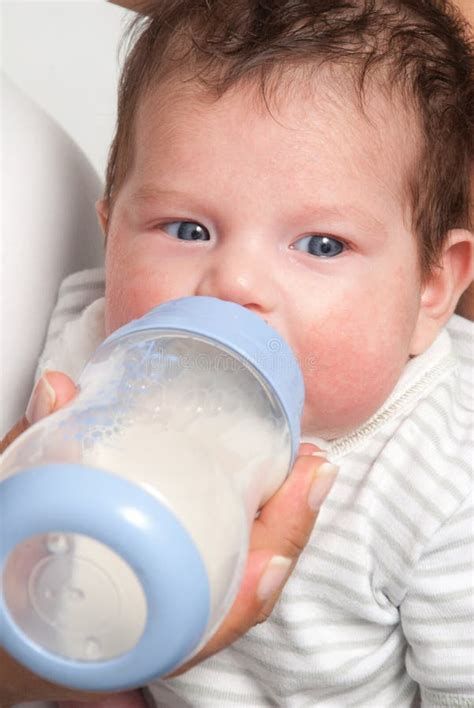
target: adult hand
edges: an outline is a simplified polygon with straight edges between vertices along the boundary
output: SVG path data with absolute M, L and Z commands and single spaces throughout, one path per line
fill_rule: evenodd
M 229 613 L 217 632 L 203 649 L 191 660 L 171 675 L 178 675 L 229 645 L 255 625 L 267 619 L 310 536 L 320 507 L 334 480 L 336 468 L 325 461 L 321 453 L 314 445 L 303 443 L 291 474 L 279 490 L 265 505 L 253 525 L 248 560 L 241 588 Z M 0 650 L 0 705 L 30 700 L 60 700 L 93 701 L 96 708 L 114 705 L 109 696 L 81 692 L 54 685 L 34 675 Z M 76 386 L 67 376 L 58 372 L 47 372 L 35 387 L 25 416 L 2 441 L 2 451 L 31 424 L 66 405 L 76 395 Z
M 319 510 L 335 479 L 337 467 L 325 461 L 323 456 L 316 446 L 304 442 L 299 449 L 298 457 L 288 478 L 279 490 L 263 507 L 259 516 L 254 522 L 251 534 L 249 553 L 245 574 L 237 597 L 229 613 L 216 633 L 197 655 L 169 676 L 177 676 L 231 644 L 254 626 L 268 619 L 312 532 Z
M 76 387 L 73 381 L 63 373 L 50 371 L 43 375 L 36 384 L 27 407 L 27 411 L 23 417 L 7 434 L 0 442 L 0 453 L 2 453 L 17 437 L 34 423 L 38 421 L 42 418 L 58 410 L 68 403 L 76 395 Z

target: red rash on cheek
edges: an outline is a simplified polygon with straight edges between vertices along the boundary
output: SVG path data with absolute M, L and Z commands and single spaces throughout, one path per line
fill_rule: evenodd
M 154 307 L 162 303 L 191 293 L 186 292 L 189 279 L 176 279 L 176 271 L 160 253 L 148 247 L 145 240 L 140 241 L 122 238 L 117 234 L 117 238 L 108 252 L 106 263 L 106 329 L 108 334 L 133 319 L 140 317 Z
M 303 420 L 303 432 L 329 438 L 341 435 L 357 427 L 373 415 L 393 389 L 407 360 L 406 344 L 407 336 L 401 321 L 395 324 L 390 318 L 389 307 L 374 307 L 370 313 L 341 311 L 308 328 L 299 341 L 299 358 L 305 381 L 306 398 Z M 390 327 L 385 326 L 388 320 L 392 322 Z
M 159 294 L 160 290 L 157 286 L 156 277 L 150 278 L 147 269 L 129 268 L 123 273 L 123 279 L 120 271 L 116 271 L 108 278 L 106 305 L 107 315 L 106 322 L 107 334 L 130 321 L 143 315 L 155 305 L 160 303 L 161 299 Z

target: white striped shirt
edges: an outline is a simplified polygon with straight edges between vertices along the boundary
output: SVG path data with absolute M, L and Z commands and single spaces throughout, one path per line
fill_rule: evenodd
M 176 679 L 154 682 L 149 688 L 157 706 L 169 708 L 243 706 L 266 706 L 344 708 L 351 706 L 386 708 L 412 706 L 474 706 L 473 480 L 473 384 L 472 362 L 473 324 L 455 315 L 429 350 L 410 362 L 387 402 L 364 426 L 342 439 L 323 444 L 330 460 L 340 465 L 339 475 L 321 510 L 313 535 L 268 622 L 256 627 L 230 647 Z M 101 303 L 94 304 L 87 313 L 49 340 L 40 364 L 76 375 L 90 352 L 99 344 Z M 66 342 L 83 340 L 80 356 L 74 356 Z M 89 320 L 93 319 L 94 337 L 86 335 Z M 58 327 L 55 315 L 50 328 Z

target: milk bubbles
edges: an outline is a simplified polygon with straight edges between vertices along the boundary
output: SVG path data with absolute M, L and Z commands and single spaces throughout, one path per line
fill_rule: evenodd
M 256 385 L 254 372 L 226 351 L 197 338 L 170 335 L 152 339 L 150 335 L 139 333 L 121 356 L 115 356 L 113 377 L 115 390 L 120 392 L 114 405 L 96 407 L 93 414 L 88 411 L 90 425 L 82 440 L 82 460 L 84 464 L 103 468 L 140 484 L 172 509 L 190 533 L 206 564 L 212 589 L 214 613 L 211 623 L 222 615 L 222 604 L 231 602 L 236 590 L 229 578 L 238 577 L 245 561 L 248 538 L 248 513 L 254 515 L 267 485 L 276 487 L 270 467 L 277 460 L 280 471 L 289 458 L 289 442 L 279 408 L 264 385 Z M 105 401 L 111 398 L 104 390 Z

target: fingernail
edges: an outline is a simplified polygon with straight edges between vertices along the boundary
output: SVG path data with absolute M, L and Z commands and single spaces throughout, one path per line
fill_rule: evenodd
M 284 583 L 290 569 L 292 563 L 291 559 L 281 556 L 274 556 L 270 561 L 258 585 L 257 594 L 258 599 L 264 602 L 270 599 Z
M 335 480 L 339 467 L 331 463 L 325 462 L 318 468 L 308 496 L 308 503 L 310 508 L 314 511 L 319 510 L 324 500 L 328 494 Z
M 324 458 L 326 458 L 328 453 L 324 450 L 317 450 L 319 451 L 312 452 L 311 455 L 312 456 Z
M 49 383 L 44 373 L 43 376 L 37 382 L 29 400 L 26 412 L 26 418 L 31 425 L 49 414 L 53 408 L 56 400 L 56 395 L 54 390 Z

